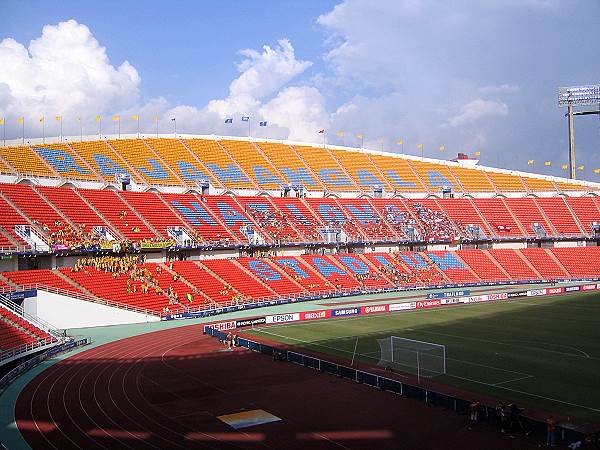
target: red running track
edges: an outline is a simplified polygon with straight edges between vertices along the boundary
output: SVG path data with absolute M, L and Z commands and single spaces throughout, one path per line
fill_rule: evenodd
M 490 427 L 480 426 L 468 431 L 465 417 L 362 385 L 291 364 L 272 361 L 269 357 L 241 349 L 228 352 L 215 339 L 201 335 L 201 325 L 192 325 L 124 339 L 77 354 L 50 367 L 29 383 L 18 398 L 15 411 L 20 431 L 33 449 L 316 449 L 513 449 L 538 448 L 534 443 L 500 434 Z M 283 420 L 236 431 L 220 421 L 217 416 L 253 409 L 263 409 Z

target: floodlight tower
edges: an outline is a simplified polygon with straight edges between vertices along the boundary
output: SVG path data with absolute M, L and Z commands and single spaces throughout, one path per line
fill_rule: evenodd
M 600 114 L 600 85 L 589 85 L 585 86 L 559 87 L 558 95 L 558 106 L 561 107 L 567 106 L 567 110 L 569 137 L 569 164 L 570 178 L 575 180 L 576 176 L 574 125 L 574 116 L 596 114 Z M 586 105 L 599 105 L 599 110 L 578 111 L 574 111 L 574 106 L 583 106 Z

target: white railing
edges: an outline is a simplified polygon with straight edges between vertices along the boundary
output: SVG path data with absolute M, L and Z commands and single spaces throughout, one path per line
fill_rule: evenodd
M 25 344 L 10 348 L 6 350 L 0 350 L 0 363 L 5 360 L 14 358 L 21 354 L 32 351 L 40 349 L 47 347 L 51 345 L 57 345 L 62 341 L 53 337 L 49 337 L 30 344 Z
M 33 316 L 29 314 L 19 305 L 7 298 L 6 298 L 4 294 L 0 294 L 0 304 L 4 305 L 8 309 L 15 312 L 33 325 L 47 332 L 52 335 L 58 339 L 60 339 L 63 337 L 61 332 L 55 327 L 42 319 Z

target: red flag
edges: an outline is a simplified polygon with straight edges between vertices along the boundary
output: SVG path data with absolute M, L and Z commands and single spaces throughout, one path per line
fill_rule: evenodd
M 325 131 L 325 129 L 322 129 L 318 131 L 319 134 L 323 134 Z

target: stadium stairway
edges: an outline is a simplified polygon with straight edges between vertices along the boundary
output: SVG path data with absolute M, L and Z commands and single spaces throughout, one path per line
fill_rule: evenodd
M 225 281 L 197 262 L 187 261 L 175 261 L 173 264 L 173 270 L 179 274 L 197 288 L 198 292 L 207 300 L 205 303 L 217 305 L 226 303 L 231 301 L 232 297 L 236 295 L 240 295 L 240 292 L 225 282 Z
M 526 259 L 531 263 L 544 279 L 551 280 L 565 278 L 572 278 L 571 274 L 567 271 L 554 254 L 543 248 L 527 248 L 519 250 Z
M 327 255 L 310 255 L 304 254 L 299 257 L 318 272 L 332 284 L 336 289 L 345 288 L 354 289 L 360 286 L 360 283 L 351 271 L 350 269 L 346 269 Z
M 518 222 L 508 209 L 502 198 L 494 198 L 492 199 L 473 199 L 474 206 L 490 225 L 496 236 L 500 238 L 509 237 L 522 237 L 526 235 L 522 225 Z
M 463 262 L 474 271 L 481 280 L 486 281 L 493 281 L 491 282 L 510 280 L 511 278 L 505 270 L 495 261 L 490 257 L 488 252 L 484 250 L 459 250 L 456 252 Z
M 567 236 L 572 235 L 580 235 L 585 234 L 572 215 L 570 209 L 564 201 L 562 197 L 557 197 L 553 198 L 536 198 L 535 201 L 538 205 L 543 213 L 559 234 Z
M 593 233 L 591 226 L 592 222 L 600 223 L 600 209 L 594 197 L 566 197 L 564 200 L 586 235 L 591 236 Z
M 548 221 L 536 203 L 535 203 L 533 198 L 527 197 L 529 198 L 508 198 L 504 200 L 509 209 L 522 225 L 522 227 L 525 231 L 527 237 L 536 237 L 536 233 L 533 227 L 533 223 L 541 224 L 548 235 L 555 235 L 556 231 Z
M 35 344 L 43 342 L 50 343 L 55 342 L 56 338 L 44 330 L 38 327 L 3 304 L 0 304 L 0 350 L 7 353 L 21 346 Z
M 543 278 L 523 256 L 520 252 L 512 249 L 504 249 L 500 250 L 492 249 L 487 251 L 490 257 L 492 257 L 496 263 L 500 265 L 505 273 L 512 279 L 517 280 L 538 280 Z
M 290 257 L 275 257 L 269 258 L 273 261 L 295 281 L 308 291 L 328 291 L 333 289 L 332 284 L 312 266 L 301 259 L 297 257 L 288 256 Z

